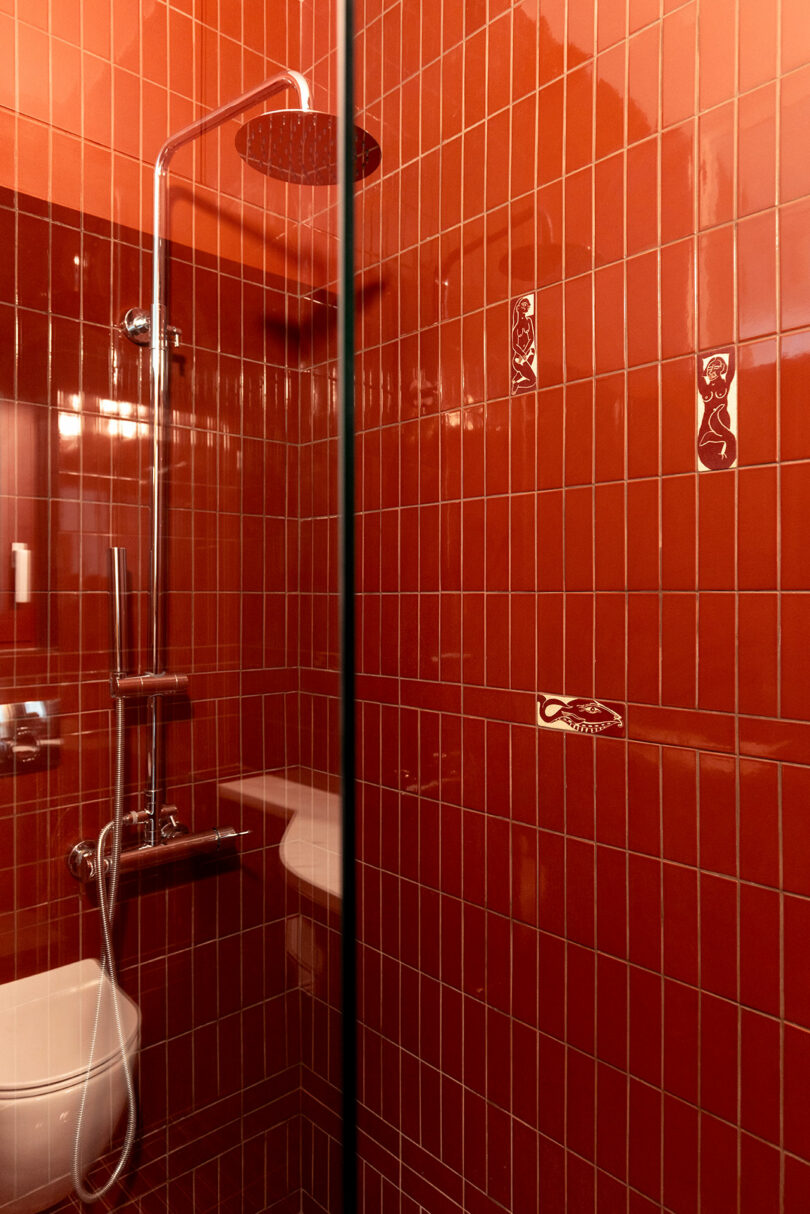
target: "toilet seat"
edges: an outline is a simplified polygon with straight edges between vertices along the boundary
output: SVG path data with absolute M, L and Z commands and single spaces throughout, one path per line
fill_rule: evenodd
M 111 984 L 97 959 L 87 959 L 0 986 L 0 1210 L 9 1214 L 38 1214 L 66 1198 L 73 1189 L 72 1169 L 77 1119 L 83 1109 L 82 1167 L 89 1165 L 107 1150 L 127 1101 L 126 1068 L 135 1069 L 140 1039 L 140 1010 L 117 986 L 122 1035 L 126 1044 L 127 1064 L 121 1055 Z M 88 1068 L 100 988 L 102 996 L 92 1067 Z
M 16 1086 L 0 1083 L 0 1102 L 46 1095 L 63 1090 L 84 1082 L 85 1078 L 91 1079 L 116 1066 L 120 1060 L 120 1047 L 101 1060 L 88 1071 L 86 1063 L 75 1071 L 56 1081 L 46 1081 Z M 137 1026 L 125 1041 L 125 1046 L 128 1056 L 133 1053 L 138 1035 Z
M 100 975 L 100 964 L 93 959 L 73 965 L 73 986 L 69 988 L 50 981 L 48 972 L 0 988 L 0 1101 L 45 1095 L 83 1082 L 88 1073 L 88 1064 Z M 99 1027 L 93 1064 L 89 1071 L 89 1077 L 97 1076 L 120 1061 L 120 1046 L 112 1009 L 112 996 L 109 978 L 105 976 Z M 126 1049 L 130 1053 L 139 1034 L 140 1014 L 132 1000 L 119 987 L 118 998 Z M 44 1040 L 40 1036 L 43 1023 L 48 1025 Z M 48 1010 L 47 1018 L 43 1016 L 44 1004 Z

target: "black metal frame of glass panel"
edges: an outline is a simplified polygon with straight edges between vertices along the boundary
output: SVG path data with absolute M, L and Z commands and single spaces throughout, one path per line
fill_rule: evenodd
M 355 627 L 354 604 L 355 564 L 354 541 L 354 94 L 354 0 L 343 0 L 338 13 L 338 147 L 339 181 L 338 402 L 339 414 L 341 673 L 342 912 L 341 936 L 342 1006 L 342 1180 L 343 1214 L 357 1214 L 357 1008 L 355 842 Z

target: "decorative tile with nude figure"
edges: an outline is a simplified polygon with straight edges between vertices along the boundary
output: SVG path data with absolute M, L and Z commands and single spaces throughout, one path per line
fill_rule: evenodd
M 538 383 L 538 362 L 537 335 L 534 294 L 526 294 L 515 299 L 512 304 L 511 321 L 511 394 L 518 394 L 534 391 Z
M 699 460 L 699 471 L 729 469 L 737 464 L 737 393 L 735 352 L 732 347 L 697 356 L 697 380 L 699 403 L 703 408 L 697 439 L 697 452 Z

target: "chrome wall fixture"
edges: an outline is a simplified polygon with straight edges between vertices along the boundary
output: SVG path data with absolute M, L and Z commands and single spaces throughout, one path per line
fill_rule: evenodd
M 147 696 L 150 730 L 145 801 L 144 846 L 153 847 L 161 842 L 161 809 L 160 804 L 163 739 L 161 696 L 186 693 L 189 679 L 185 674 L 168 674 L 163 667 L 163 621 L 164 559 L 163 555 L 164 499 L 163 439 L 168 409 L 168 346 L 180 342 L 180 332 L 166 322 L 168 174 L 173 155 L 186 144 L 273 95 L 290 88 L 296 91 L 301 111 L 311 109 L 309 88 L 303 76 L 293 71 L 284 71 L 234 100 L 218 108 L 168 138 L 159 151 L 153 172 L 153 214 L 152 303 L 148 315 L 143 308 L 129 309 L 124 321 L 124 332 L 139 345 L 149 344 L 151 425 L 151 497 L 149 595 L 149 670 L 141 675 L 127 676 L 119 659 L 110 683 L 113 697 Z M 121 580 L 113 578 L 114 611 L 122 612 Z
M 150 734 L 145 809 L 144 844 L 151 847 L 160 842 L 161 824 L 160 788 L 162 761 L 161 697 L 186 693 L 189 679 L 183 674 L 168 674 L 163 668 L 163 526 L 164 502 L 163 434 L 168 410 L 168 350 L 180 342 L 180 331 L 166 322 L 168 173 L 173 156 L 180 148 L 278 93 L 291 89 L 297 94 L 298 108 L 267 113 L 238 128 L 236 148 L 250 166 L 277 178 L 300 184 L 323 185 L 337 181 L 337 121 L 333 116 L 313 110 L 308 82 L 298 71 L 285 70 L 178 131 L 163 143 L 156 159 L 153 176 L 153 223 L 152 296 L 151 309 L 130 308 L 121 327 L 134 343 L 149 346 L 151 398 L 151 494 L 149 608 L 150 633 L 149 670 L 139 676 L 126 676 L 120 660 L 110 682 L 114 697 L 147 696 Z M 372 172 L 380 164 L 380 147 L 368 133 L 354 127 L 354 168 L 356 180 Z M 113 576 L 114 600 L 121 612 L 121 580 Z
M 150 309 L 130 307 L 121 327 L 133 343 L 149 347 L 150 371 L 151 462 L 148 671 L 128 675 L 125 662 L 126 632 L 126 549 L 110 549 L 111 631 L 111 694 L 116 702 L 118 748 L 122 748 L 123 701 L 134 696 L 148 699 L 149 743 L 144 808 L 125 817 L 119 811 L 118 850 L 120 852 L 120 824 L 136 825 L 143 829 L 142 846 L 121 858 L 122 871 L 191 854 L 221 850 L 239 836 L 231 827 L 193 836 L 177 822 L 172 808 L 162 805 L 162 772 L 163 762 L 162 697 L 188 693 L 188 675 L 166 672 L 163 661 L 164 527 L 164 433 L 169 405 L 168 352 L 182 340 L 180 331 L 166 322 L 168 174 L 173 155 L 183 146 L 274 95 L 291 88 L 297 95 L 298 108 L 265 114 L 238 132 L 237 149 L 251 167 L 288 181 L 313 185 L 327 184 L 337 179 L 336 119 L 312 110 L 309 86 L 301 73 L 286 69 L 246 93 L 216 109 L 167 138 L 157 156 L 153 173 L 153 216 L 152 299 Z M 86 840 L 76 845 L 68 859 L 70 870 L 79 880 L 88 881 L 108 864 L 96 844 Z M 369 134 L 355 127 L 355 177 L 360 178 L 375 170 L 380 160 L 380 147 Z M 116 875 L 119 864 L 115 846 L 109 865 Z M 152 860 L 144 854 L 153 848 L 160 852 Z
M 301 110 L 310 110 L 310 93 L 305 79 L 298 72 L 284 71 L 180 130 L 165 141 L 156 158 L 153 176 L 153 216 L 152 301 L 150 310 L 134 307 L 127 312 L 123 322 L 124 331 L 136 344 L 149 346 L 150 361 L 151 449 L 151 499 L 149 589 L 149 670 L 139 675 L 127 675 L 123 662 L 125 553 L 119 549 L 112 568 L 112 588 L 114 656 L 111 690 L 113 697 L 148 697 L 149 741 L 143 846 L 153 847 L 166 843 L 165 819 L 160 802 L 163 742 L 161 700 L 164 695 L 182 695 L 188 691 L 188 675 L 166 673 L 163 662 L 164 524 L 164 476 L 163 461 L 164 431 L 168 409 L 168 353 L 170 345 L 177 345 L 182 337 L 179 330 L 166 322 L 168 171 L 175 152 L 199 136 L 214 129 L 268 97 L 292 87 L 297 93 Z M 88 872 L 80 857 L 75 857 L 71 867 L 77 876 Z M 188 854 L 189 844 L 186 838 L 183 853 Z
M 191 834 L 180 832 L 175 836 L 163 841 L 160 846 L 126 849 L 121 852 L 118 869 L 122 875 L 132 872 L 207 855 L 219 855 L 232 854 L 238 838 L 248 832 L 239 832 L 233 827 L 216 828 Z M 71 874 L 84 884 L 96 881 L 98 876 L 98 858 L 96 844 L 92 841 L 82 841 L 73 848 L 68 859 L 68 864 Z M 105 856 L 102 860 L 102 872 L 106 876 L 110 869 L 110 860 Z
M 0 705 L 0 774 L 14 774 L 50 766 L 54 763 L 61 742 L 57 730 L 59 701 L 28 701 Z
M 166 321 L 168 174 L 173 155 L 185 145 L 276 94 L 291 89 L 297 94 L 298 108 L 265 113 L 240 127 L 236 140 L 237 151 L 251 167 L 275 177 L 301 185 L 329 185 L 338 181 L 337 118 L 312 109 L 309 86 L 303 75 L 293 70 L 285 70 L 178 131 L 164 142 L 156 159 L 153 174 L 153 247 L 150 309 L 131 307 L 122 321 L 123 332 L 137 345 L 149 347 L 150 366 L 151 471 L 149 591 L 149 669 L 141 674 L 129 675 L 125 667 L 126 607 L 126 550 L 119 547 L 110 549 L 111 628 L 112 650 L 110 689 L 116 704 L 118 747 L 123 747 L 123 700 L 134 696 L 148 699 L 149 742 L 144 808 L 127 816 L 125 823 L 143 828 L 142 853 L 147 849 L 161 848 L 160 863 L 168 861 L 169 853 L 188 855 L 195 850 L 194 840 L 177 821 L 171 808 L 161 805 L 163 756 L 162 697 L 188 693 L 188 675 L 166 672 L 163 662 L 164 526 L 164 433 L 169 405 L 168 351 L 181 341 L 181 332 Z M 354 176 L 357 180 L 376 170 L 382 153 L 376 140 L 360 128 L 353 127 Z M 70 870 L 79 880 L 88 880 L 106 864 L 100 851 L 90 840 L 76 845 L 68 860 Z M 227 828 L 199 836 L 198 851 L 218 850 L 238 834 Z M 117 848 L 119 852 L 123 813 L 118 812 Z M 118 858 L 114 853 L 110 864 L 117 875 Z M 134 861 L 125 860 L 123 869 L 136 866 Z M 97 854 L 95 867 L 90 852 Z
M 176 819 L 174 807 L 162 805 L 162 696 L 187 693 L 188 675 L 168 672 L 163 667 L 164 519 L 164 429 L 169 405 L 168 346 L 180 342 L 180 332 L 167 324 L 166 305 L 168 171 L 174 153 L 187 143 L 274 94 L 292 87 L 299 95 L 298 126 L 300 145 L 287 164 L 255 163 L 253 167 L 300 182 L 302 168 L 312 172 L 312 184 L 324 171 L 317 161 L 329 147 L 329 135 L 312 138 L 313 133 L 326 130 L 321 118 L 311 110 L 309 89 L 303 75 L 286 70 L 171 136 L 161 147 L 154 168 L 152 290 L 151 310 L 129 309 L 122 328 L 136 344 L 150 346 L 151 453 L 151 498 L 149 599 L 149 670 L 132 676 L 126 670 L 126 614 L 127 574 L 126 549 L 110 548 L 110 608 L 111 660 L 110 689 L 115 705 L 115 764 L 113 818 L 101 831 L 97 841 L 86 840 L 74 846 L 68 858 L 68 867 L 77 881 L 97 883 L 103 940 L 102 984 L 105 970 L 115 983 L 115 964 L 112 930 L 120 874 L 203 854 L 220 853 L 232 848 L 240 834 L 232 826 L 192 834 Z M 125 814 L 125 700 L 131 697 L 147 697 L 150 739 L 144 807 Z M 89 1188 L 82 1153 L 82 1115 L 87 1092 L 86 1084 L 75 1133 L 72 1176 L 75 1188 L 83 1202 L 98 1202 L 114 1185 L 128 1163 L 136 1131 L 137 1112 L 136 1097 L 119 1021 L 119 1039 L 127 1084 L 128 1120 L 124 1141 L 112 1173 L 98 1190 Z M 123 850 L 122 837 L 124 826 L 143 828 L 142 845 Z M 24 746 L 13 713 L 6 749 L 16 756 Z M 374 149 L 364 145 L 361 167 L 368 172 Z M 270 117 L 263 134 L 268 138 L 275 119 Z M 87 1071 L 91 1074 L 95 1035 Z

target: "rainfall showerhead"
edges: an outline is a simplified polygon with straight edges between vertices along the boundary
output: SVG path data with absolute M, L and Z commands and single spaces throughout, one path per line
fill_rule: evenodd
M 338 180 L 337 119 L 333 114 L 306 109 L 285 109 L 266 113 L 248 121 L 239 128 L 235 140 L 237 150 L 248 165 L 272 177 L 298 184 L 318 186 L 335 184 Z M 381 161 L 381 149 L 375 139 L 361 128 L 354 126 L 354 180 L 359 180 L 373 172 Z

